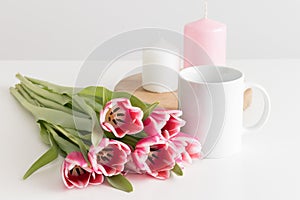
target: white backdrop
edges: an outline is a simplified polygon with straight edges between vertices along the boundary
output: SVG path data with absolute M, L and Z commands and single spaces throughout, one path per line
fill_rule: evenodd
M 182 32 L 184 24 L 201 18 L 203 14 L 202 0 L 120 0 L 28 0 L 24 1 L 16 0 L 0 0 L 0 60 L 28 59 L 33 60 L 37 59 L 42 60 L 62 59 L 81 60 L 87 57 L 91 51 L 104 41 L 112 36 L 129 30 L 146 27 L 160 27 Z M 300 44 L 300 11 L 300 0 L 290 0 L 281 1 L 273 0 L 250 0 L 246 1 L 228 0 L 224 1 L 218 0 L 208 0 L 208 17 L 226 23 L 228 27 L 228 58 L 238 59 L 243 58 L 300 58 L 300 52 L 298 48 Z

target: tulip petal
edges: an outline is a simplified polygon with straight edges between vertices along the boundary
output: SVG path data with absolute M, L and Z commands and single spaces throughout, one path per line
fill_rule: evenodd
M 89 181 L 89 184 L 94 185 L 98 185 L 102 184 L 104 180 L 104 176 L 101 174 L 92 173 Z
M 78 176 L 73 176 L 69 174 L 68 177 L 68 181 L 74 185 L 75 187 L 79 188 L 83 188 L 87 187 L 88 184 L 90 179 L 90 173 L 86 172 L 85 174 Z
M 170 140 L 176 147 L 179 151 L 177 152 L 179 153 L 182 160 L 183 161 L 187 163 L 191 163 L 192 161 L 192 159 L 198 159 L 202 158 L 201 145 L 199 141 L 195 138 L 181 132 L 175 136 Z
M 64 167 L 62 167 L 62 170 L 61 170 L 63 182 L 68 189 L 70 189 L 74 188 L 74 185 L 69 181 L 68 180 L 68 179 L 65 175 L 64 171 Z
M 146 172 L 140 169 L 144 167 L 138 166 L 137 167 L 136 162 L 134 162 L 133 157 L 132 158 L 133 153 L 128 156 L 128 161 L 125 165 L 124 171 L 126 172 L 124 173 L 129 173 L 142 174 Z M 145 156 L 144 160 L 148 159 Z M 137 161 L 139 164 L 140 162 Z
M 185 125 L 185 121 L 183 119 L 179 118 L 182 114 L 182 112 L 177 110 L 169 110 L 171 111 L 167 111 L 167 112 L 170 116 L 169 120 L 167 121 L 165 125 L 162 129 L 162 131 L 167 130 L 169 134 L 169 137 L 171 137 L 179 133 L 180 132 L 180 128 L 184 126 Z M 167 137 L 166 139 L 168 139 Z
M 101 125 L 105 130 L 113 133 L 116 137 L 121 138 L 125 136 L 127 134 L 135 134 L 143 130 L 144 127 L 142 122 L 143 114 L 143 113 L 141 109 L 137 107 L 133 107 L 128 99 L 124 98 L 115 98 L 117 99 L 113 99 L 106 104 L 103 110 L 101 110 L 100 115 L 100 121 Z
M 166 122 L 169 120 L 170 116 L 165 110 L 159 109 L 155 109 L 145 121 L 144 119 L 144 130 L 148 135 L 149 136 L 153 136 L 161 133 L 161 129 L 165 126 Z
M 170 171 L 168 170 L 164 171 L 160 171 L 153 173 L 147 173 L 150 175 L 158 179 L 164 180 L 169 178 L 170 176 Z
M 92 169 L 88 167 L 88 165 L 83 156 L 81 152 L 70 152 L 72 153 L 68 154 L 63 163 L 61 172 L 62 174 L 63 181 L 66 187 L 69 188 L 77 187 L 78 188 L 84 188 L 88 185 L 92 171 Z
M 182 116 L 182 111 L 176 110 L 165 110 L 160 108 L 156 108 L 146 120 L 144 120 L 144 130 L 148 135 L 149 136 L 158 135 L 162 134 L 161 135 L 167 139 L 170 137 L 179 133 L 181 127 L 185 125 L 185 121 L 180 118 L 181 114 Z M 168 131 L 169 135 L 164 135 L 163 133 L 164 131 Z
M 156 178 L 163 179 L 165 179 L 169 177 L 169 171 L 174 167 L 175 163 L 174 157 L 172 156 L 168 150 L 168 147 L 163 139 L 162 141 L 160 136 L 150 136 L 139 141 L 136 146 L 135 151 L 131 154 L 132 158 L 132 160 L 137 168 L 142 172 L 145 172 L 150 175 Z
M 127 161 L 127 157 L 131 152 L 130 148 L 125 144 L 121 142 L 115 140 L 111 140 L 107 138 L 103 138 L 102 140 L 97 147 L 91 147 L 89 152 L 88 155 L 90 161 L 95 172 L 99 174 L 103 174 L 106 176 L 111 176 L 119 174 L 124 170 L 124 166 Z

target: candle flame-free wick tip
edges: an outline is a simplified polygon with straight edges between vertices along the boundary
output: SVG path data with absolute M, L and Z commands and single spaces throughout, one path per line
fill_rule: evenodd
M 208 17 L 208 5 L 207 1 L 204 1 L 204 18 L 207 19 Z

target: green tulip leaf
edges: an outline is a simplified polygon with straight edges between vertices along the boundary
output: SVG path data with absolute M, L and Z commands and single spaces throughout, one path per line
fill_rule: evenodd
M 23 177 L 23 179 L 27 179 L 29 176 L 42 167 L 46 165 L 54 160 L 58 157 L 58 149 L 55 143 L 53 141 L 51 148 L 46 152 L 37 160 L 33 163 L 33 164 L 27 171 Z
M 54 129 L 60 132 L 64 137 L 69 139 L 72 142 L 77 145 L 78 145 L 79 148 L 85 159 L 87 163 L 89 163 L 87 153 L 89 149 L 89 146 L 84 143 L 82 139 L 79 138 L 74 136 L 63 128 L 59 126 L 55 125 L 54 124 Z
M 65 105 L 71 101 L 71 98 L 66 95 L 63 95 L 51 92 L 42 88 L 39 86 L 34 84 L 24 77 L 22 75 L 18 74 L 15 76 L 21 81 L 21 85 L 22 84 L 28 88 L 31 91 L 41 96 L 50 100 L 58 103 L 62 105 Z
M 50 141 L 49 137 L 49 133 L 47 129 L 43 123 L 43 122 L 38 121 L 40 122 L 38 122 L 40 126 L 40 135 L 42 140 L 45 144 L 49 145 L 51 144 Z
M 22 86 L 25 90 L 27 92 L 31 94 L 29 95 L 35 100 L 39 102 L 37 103 L 44 105 L 42 106 L 48 108 L 61 111 L 78 117 L 87 118 L 88 116 L 80 112 L 73 110 L 70 108 L 62 105 L 55 102 L 42 97 L 32 92 L 30 93 L 30 91 L 26 86 Z
M 159 102 L 156 102 L 148 106 L 147 107 L 144 111 L 143 109 L 144 115 L 143 116 L 143 120 L 147 119 L 147 118 L 157 106 L 158 106 Z
M 183 172 L 180 166 L 176 163 L 173 169 L 172 170 L 175 174 L 179 176 L 183 176 Z
M 77 93 L 79 96 L 83 96 L 96 99 L 94 100 L 96 101 L 97 99 L 99 104 L 104 105 L 110 100 L 111 100 L 112 95 L 112 91 L 109 90 L 103 87 L 95 86 L 89 86 L 91 87 L 87 87 L 81 90 Z
M 98 102 L 104 106 L 109 100 L 117 98 L 125 98 L 129 99 L 132 105 L 133 106 L 141 108 L 144 112 L 145 109 L 147 109 L 147 105 L 145 103 L 135 96 L 129 93 L 125 92 L 113 92 L 103 87 L 99 87 L 92 86 L 85 88 L 78 92 L 79 97 L 80 96 L 90 97 L 101 100 Z
M 66 139 L 64 139 L 64 137 L 59 136 L 59 135 L 51 126 L 47 124 L 43 126 L 48 129 L 48 132 L 50 132 L 54 140 L 61 150 L 68 154 L 74 151 L 80 151 L 80 147 L 79 149 L 73 142 Z
M 73 129 L 65 128 L 66 131 L 75 137 L 77 137 L 83 140 L 85 140 L 90 141 L 91 139 L 91 133 L 89 132 L 85 132 L 85 133 L 77 131 L 78 130 Z
M 82 97 L 86 103 L 88 105 L 94 109 L 94 111 L 98 113 L 99 114 L 103 107 L 100 103 L 97 102 L 95 98 L 83 97 Z
M 56 93 L 68 95 L 70 97 L 72 96 L 74 88 L 72 87 L 68 87 L 62 86 L 47 82 L 47 81 L 40 80 L 28 77 L 24 77 L 28 80 L 35 84 L 42 86 L 48 90 L 49 90 Z
M 84 100 L 84 99 L 76 95 L 73 96 L 73 101 L 74 101 L 90 116 L 92 120 L 92 130 L 91 141 L 94 146 L 97 146 L 98 144 L 102 139 L 104 134 L 102 128 L 100 127 L 100 123 L 96 114 L 93 108 L 88 105 Z
M 30 104 L 34 105 L 38 105 L 38 102 L 32 98 L 26 90 L 25 90 L 23 85 L 19 84 L 16 85 L 16 89 Z
M 107 180 L 110 185 L 115 188 L 126 192 L 131 192 L 133 191 L 133 187 L 131 183 L 130 183 L 128 179 L 126 179 L 123 175 L 119 174 L 119 175 L 112 176 L 110 177 L 106 177 Z
M 91 119 L 89 119 L 73 116 L 72 114 L 66 113 L 62 111 L 51 109 L 49 108 L 36 106 L 31 104 L 14 88 L 10 88 L 10 91 L 13 96 L 20 102 L 22 106 L 28 110 L 30 112 L 31 112 L 36 119 L 36 121 L 45 121 L 52 124 L 59 125 L 66 128 L 76 129 L 80 130 L 91 131 L 92 126 L 92 122 Z

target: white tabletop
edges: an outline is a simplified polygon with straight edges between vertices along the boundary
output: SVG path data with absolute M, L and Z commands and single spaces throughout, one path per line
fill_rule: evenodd
M 243 149 L 240 154 L 222 159 L 207 159 L 195 161 L 193 165 L 186 166 L 183 177 L 172 176 L 169 180 L 161 181 L 145 176 L 128 176 L 134 186 L 134 192 L 130 193 L 121 192 L 106 185 L 92 186 L 82 190 L 76 189 L 66 190 L 61 179 L 60 170 L 62 158 L 43 168 L 24 181 L 22 179 L 23 174 L 28 168 L 48 147 L 41 142 L 39 135 L 39 131 L 32 116 L 19 105 L 9 93 L 9 87 L 18 82 L 13 75 L 19 72 L 25 75 L 30 76 L 60 84 L 73 85 L 83 62 L 68 61 L 0 61 L 0 89 L 1 155 L 1 172 L 0 195 L 6 199 L 81 199 L 85 198 L 98 199 L 128 199 L 133 200 L 168 199 L 172 200 L 179 199 L 203 199 L 208 200 L 213 199 L 217 200 L 224 199 L 270 199 L 274 200 L 281 199 L 300 199 L 300 133 L 298 125 L 300 124 L 300 96 L 299 92 L 300 80 L 300 60 L 234 60 L 227 63 L 244 72 L 247 80 L 258 83 L 264 86 L 270 95 L 272 106 L 270 119 L 265 127 L 257 132 L 243 136 Z M 254 105 L 245 114 L 246 120 L 253 120 L 259 112 L 259 96 L 254 99 Z M 107 83 L 111 88 L 116 83 Z M 126 67 L 121 69 L 129 71 Z M 115 81 L 121 77 L 110 80 Z M 122 64 L 128 66 L 127 62 Z

